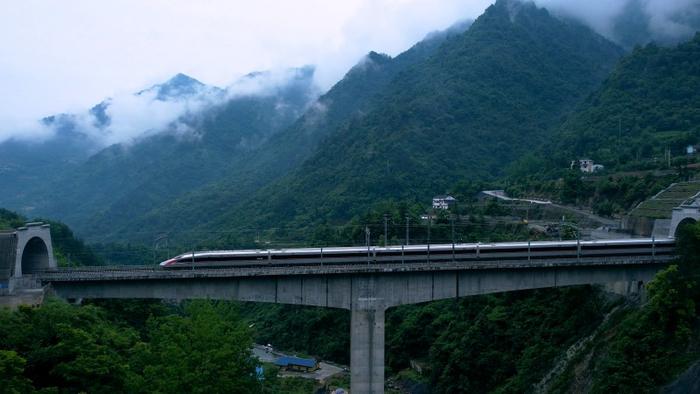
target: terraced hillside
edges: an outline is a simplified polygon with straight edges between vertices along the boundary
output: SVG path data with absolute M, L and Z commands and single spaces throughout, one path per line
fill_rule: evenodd
M 678 206 L 686 200 L 700 192 L 700 181 L 685 182 L 675 183 L 658 193 L 650 199 L 642 202 L 630 212 L 630 216 L 643 217 L 654 219 L 670 219 L 672 209 Z
M 670 220 L 673 209 L 700 192 L 700 181 L 683 182 L 674 183 L 651 198 L 642 202 L 635 207 L 625 219 L 623 223 L 623 228 L 631 230 L 634 234 L 647 236 L 657 232 L 660 234 L 664 233 L 662 227 L 666 225 Z

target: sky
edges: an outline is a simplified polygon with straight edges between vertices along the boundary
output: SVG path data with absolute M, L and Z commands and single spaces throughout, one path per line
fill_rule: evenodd
M 489 0 L 347 0 L 340 1 L 314 0 L 277 1 L 205 0 L 200 1 L 168 0 L 0 0 L 0 140 L 12 134 L 27 133 L 37 119 L 51 114 L 83 111 L 107 97 L 123 95 L 165 80 L 180 71 L 205 83 L 224 87 L 248 72 L 316 64 L 316 79 L 323 88 L 328 88 L 368 51 L 373 50 L 394 55 L 406 49 L 432 31 L 445 28 L 460 19 L 477 17 L 490 4 Z
M 208 84 L 225 87 L 250 71 L 277 70 L 311 64 L 316 66 L 315 78 L 322 89 L 327 89 L 370 50 L 395 55 L 410 47 L 430 32 L 446 28 L 460 20 L 477 18 L 493 0 L 119 0 L 0 0 L 0 142 L 11 137 L 39 138 L 48 132 L 36 132 L 37 120 L 45 116 L 61 113 L 80 113 L 106 98 L 124 97 L 182 72 Z M 534 0 L 538 5 L 580 19 L 604 35 L 609 35 L 612 18 L 619 14 L 627 1 L 639 1 L 652 16 L 653 26 L 660 30 L 678 28 L 668 21 L 668 16 L 691 6 L 700 9 L 698 0 Z M 142 111 L 134 116 L 149 117 Z

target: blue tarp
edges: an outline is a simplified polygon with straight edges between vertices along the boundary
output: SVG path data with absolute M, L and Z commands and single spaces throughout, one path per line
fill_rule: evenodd
M 275 365 L 282 367 L 287 367 L 285 366 L 292 365 L 301 366 L 309 368 L 314 368 L 316 365 L 316 360 L 312 359 L 307 359 L 296 357 L 284 356 L 279 358 L 275 361 Z

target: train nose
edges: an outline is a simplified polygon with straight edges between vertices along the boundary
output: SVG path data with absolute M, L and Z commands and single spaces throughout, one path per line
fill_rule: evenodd
M 176 259 L 174 258 L 161 262 L 159 265 L 162 267 L 167 267 L 175 263 L 176 261 Z

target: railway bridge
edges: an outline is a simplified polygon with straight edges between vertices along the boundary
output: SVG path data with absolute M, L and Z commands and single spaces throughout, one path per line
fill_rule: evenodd
M 100 298 L 213 299 L 276 303 L 347 309 L 351 312 L 351 388 L 354 393 L 384 393 L 384 330 L 386 309 L 394 306 L 484 294 L 521 290 L 589 284 L 600 284 L 620 293 L 635 293 L 673 258 L 674 240 L 637 239 L 613 241 L 562 241 L 546 243 L 548 253 L 533 253 L 533 249 L 542 248 L 544 243 L 527 243 L 424 245 L 411 246 L 415 252 L 412 260 L 407 260 L 403 247 L 371 247 L 365 261 L 329 261 L 328 249 L 303 249 L 304 260 L 293 265 L 289 260 L 276 262 L 268 257 L 244 266 L 201 267 L 194 264 L 176 269 L 165 269 L 159 266 L 87 267 L 37 270 L 23 275 L 27 281 L 50 288 L 57 295 L 66 299 Z M 383 253 L 387 256 L 382 262 L 374 257 Z M 259 251 L 262 256 L 271 256 L 270 251 Z M 492 255 L 485 253 L 490 247 Z

